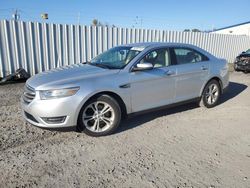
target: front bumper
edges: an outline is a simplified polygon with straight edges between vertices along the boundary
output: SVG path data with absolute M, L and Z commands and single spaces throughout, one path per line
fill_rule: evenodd
M 76 126 L 77 122 L 78 115 L 79 109 L 78 105 L 80 102 L 77 96 L 69 96 L 71 97 L 59 98 L 60 99 L 41 100 L 37 97 L 29 103 L 25 102 L 21 96 L 21 102 L 22 114 L 26 121 L 38 127 L 49 128 L 55 128 L 72 127 Z M 56 117 L 65 117 L 62 122 L 57 122 L 49 123 L 45 122 L 44 118 L 54 118 Z
M 235 70 L 244 71 L 250 71 L 250 63 L 243 62 L 239 61 L 240 62 L 235 62 L 234 64 L 234 68 Z

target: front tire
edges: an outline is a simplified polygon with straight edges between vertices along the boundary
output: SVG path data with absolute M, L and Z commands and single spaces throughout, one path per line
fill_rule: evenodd
M 204 106 L 208 108 L 211 108 L 217 105 L 220 97 L 221 96 L 221 92 L 220 85 L 217 80 L 212 80 L 208 82 L 203 91 L 200 101 L 200 106 Z
M 116 130 L 120 123 L 121 119 L 121 110 L 119 105 L 115 99 L 110 96 L 106 95 L 100 95 L 88 101 L 82 108 L 79 114 L 78 121 L 78 130 L 80 129 L 81 130 L 88 135 L 93 136 L 101 136 L 108 135 L 112 133 Z
M 234 63 L 234 71 L 239 72 L 239 70 L 236 63 Z

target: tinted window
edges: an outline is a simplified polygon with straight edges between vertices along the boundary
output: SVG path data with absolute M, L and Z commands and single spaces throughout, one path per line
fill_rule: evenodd
M 140 62 L 140 63 L 149 62 L 147 63 L 152 63 L 154 67 L 163 67 L 168 66 L 170 65 L 170 61 L 169 50 L 167 49 L 157 49 L 159 50 L 155 50 L 148 53 Z
M 207 61 L 209 59 L 206 56 L 192 49 L 186 48 L 174 48 L 174 52 L 176 57 L 176 63 L 179 64 L 195 63 L 203 61 Z

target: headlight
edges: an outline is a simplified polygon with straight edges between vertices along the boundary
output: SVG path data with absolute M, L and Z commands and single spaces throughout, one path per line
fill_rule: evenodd
M 235 62 L 241 61 L 240 60 L 240 58 L 238 57 L 236 57 L 234 61 Z
M 59 98 L 71 96 L 75 94 L 76 94 L 76 93 L 79 89 L 79 87 L 74 87 L 76 88 L 69 88 L 61 89 L 51 90 L 47 90 L 39 91 L 40 95 L 40 98 L 43 100 L 50 99 Z

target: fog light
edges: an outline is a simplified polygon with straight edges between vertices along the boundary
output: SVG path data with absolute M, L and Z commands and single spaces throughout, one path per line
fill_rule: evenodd
M 58 117 L 42 117 L 43 121 L 44 121 L 49 124 L 54 124 L 63 123 L 65 121 L 66 117 L 67 116 L 62 116 Z

